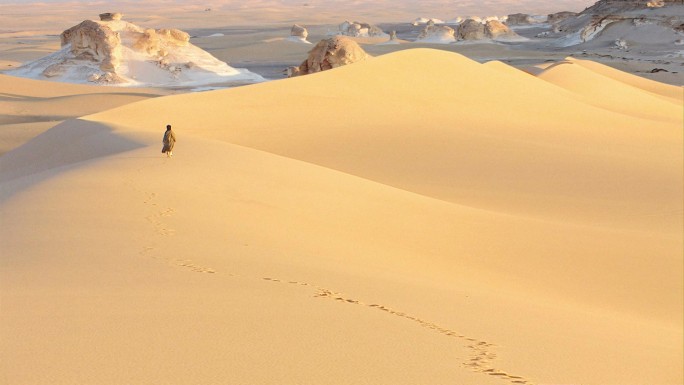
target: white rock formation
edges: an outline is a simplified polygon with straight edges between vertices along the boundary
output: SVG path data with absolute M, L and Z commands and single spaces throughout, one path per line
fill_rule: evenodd
M 501 22 L 497 20 L 490 20 L 485 23 L 485 36 L 492 39 L 509 40 L 522 40 L 523 38 L 513 31 L 507 26 Z
M 307 44 L 311 44 L 312 43 L 307 40 L 308 34 L 308 32 L 306 28 L 302 26 L 296 24 L 295 23 L 291 29 L 290 36 L 288 40 L 296 42 L 299 42 Z
M 321 41 L 310 51 L 306 60 L 298 67 L 290 67 L 287 71 L 289 76 L 293 76 L 304 75 L 323 71 L 354 63 L 360 61 L 367 60 L 370 56 L 353 40 L 343 36 L 336 36 Z
M 457 36 L 458 40 L 480 40 L 486 38 L 485 31 L 485 27 L 480 20 L 471 19 L 467 19 L 460 24 L 457 31 Z
M 656 47 L 660 44 L 666 44 L 675 40 L 680 30 L 684 28 L 684 2 L 680 0 L 662 0 L 649 2 L 634 0 L 600 0 L 574 17 L 567 18 L 554 22 L 554 33 L 561 34 L 556 45 L 561 46 L 570 46 L 595 41 L 601 44 L 611 44 L 618 40 L 628 39 L 631 45 L 639 46 L 643 48 Z
M 379 27 L 366 23 L 354 21 L 354 22 L 345 21 L 338 27 L 340 36 L 341 35 L 353 37 L 387 37 L 387 34 L 382 31 Z
M 239 70 L 231 67 L 189 42 L 190 36 L 185 32 L 175 29 L 145 29 L 122 20 L 121 13 L 103 13 L 100 21 L 87 20 L 63 32 L 60 36 L 62 47 L 59 51 L 6 73 L 11 75 L 78 83 L 96 82 L 105 84 L 163 86 L 196 85 L 237 81 L 242 83 L 263 81 L 263 77 L 245 70 Z
M 452 25 L 457 25 L 463 22 L 464 18 L 460 16 L 458 16 L 453 19 L 448 20 L 444 23 Z
M 428 23 L 423 29 L 420 33 L 416 41 L 417 42 L 425 43 L 448 44 L 452 43 L 456 41 L 455 34 L 455 30 L 449 26 L 443 25 L 436 25 Z

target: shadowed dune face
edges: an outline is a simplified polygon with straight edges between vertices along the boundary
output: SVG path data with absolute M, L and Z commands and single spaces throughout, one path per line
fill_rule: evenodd
M 2 134 L 0 141 L 0 155 L 17 147 L 43 132 L 58 125 L 63 121 L 126 104 L 170 93 L 170 90 L 140 88 L 134 89 L 129 88 L 103 87 L 62 83 L 56 83 L 46 86 L 44 82 L 36 80 L 0 75 L 0 103 L 0 130 Z
M 482 65 L 453 53 L 420 49 L 399 52 L 312 75 L 227 90 L 152 98 L 62 123 L 27 144 L 0 157 L 3 230 L 0 236 L 1 352 L 0 370 L 11 382 L 40 383 L 228 383 L 527 384 L 560 383 L 606 384 L 681 383 L 682 349 L 682 108 L 668 86 L 640 82 L 589 63 L 566 75 L 589 88 L 574 88 L 550 76 L 538 78 L 499 63 Z M 592 81 L 640 102 L 629 108 L 597 98 Z M 159 154 L 164 125 L 172 124 L 178 140 L 171 160 Z M 42 88 L 42 96 L 67 105 L 79 100 Z
M 51 175 L 48 171 L 71 166 L 80 163 L 123 152 L 129 151 L 144 145 L 142 143 L 114 134 L 109 126 L 94 122 L 83 121 L 76 119 L 63 122 L 39 135 L 31 141 L 1 158 L 0 163 L 3 172 L 0 178 L 0 183 L 7 183 L 17 178 L 26 180 L 21 184 L 28 187 L 25 183 L 27 181 L 31 184 L 37 183 L 41 179 L 40 175 L 47 177 Z M 0 200 L 4 201 L 21 190 L 5 188 Z

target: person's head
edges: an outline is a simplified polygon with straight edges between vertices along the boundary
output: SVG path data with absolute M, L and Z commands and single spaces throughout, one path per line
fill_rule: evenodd
M 171 125 L 167 125 L 166 128 L 167 130 L 171 130 Z

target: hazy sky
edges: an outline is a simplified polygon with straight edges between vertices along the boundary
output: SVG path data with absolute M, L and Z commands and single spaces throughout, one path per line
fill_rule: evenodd
M 344 8 L 357 7 L 365 7 L 371 4 L 376 6 L 397 7 L 405 9 L 412 8 L 418 11 L 422 10 L 451 9 L 455 12 L 461 11 L 484 12 L 513 13 L 517 12 L 536 13 L 546 13 L 567 10 L 579 11 L 594 3 L 594 0 L 421 0 L 376 0 L 372 1 L 342 0 L 260 0 L 253 1 L 236 0 L 146 0 L 145 3 L 194 5 L 200 7 L 211 7 L 219 9 L 223 7 L 232 8 L 238 8 L 248 5 L 268 5 L 274 7 L 282 6 L 287 7 L 302 5 L 306 3 L 312 6 L 323 6 L 327 8 L 337 6 Z M 53 5 L 57 3 L 72 4 L 76 6 L 96 6 L 112 8 L 119 6 L 129 6 L 144 3 L 140 0 L 114 0 L 110 1 L 86 0 L 0 0 L 0 4 L 9 5 L 31 5 L 40 3 Z
M 407 22 L 422 17 L 450 20 L 458 16 L 504 16 L 512 13 L 545 14 L 563 11 L 580 11 L 593 4 L 594 0 L 381 0 L 364 1 L 358 0 L 146 0 L 0 0 L 0 31 L 32 28 L 38 30 L 53 29 L 59 31 L 86 19 L 97 19 L 97 14 L 105 12 L 123 12 L 127 21 L 137 21 L 148 27 L 196 28 L 197 22 L 191 20 L 201 20 L 205 27 L 283 23 L 333 24 L 348 20 L 358 20 L 372 23 L 393 22 Z M 211 7 L 212 13 L 204 12 Z

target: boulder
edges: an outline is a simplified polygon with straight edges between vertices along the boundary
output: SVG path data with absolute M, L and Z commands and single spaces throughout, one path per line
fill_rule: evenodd
M 427 42 L 434 43 L 444 43 L 448 44 L 456 41 L 455 34 L 455 30 L 449 26 L 443 25 L 438 25 L 432 24 L 428 23 L 423 29 L 418 36 L 417 41 Z
M 302 26 L 295 24 L 291 27 L 291 31 L 290 36 L 296 38 L 302 39 L 305 40 L 308 36 L 308 32 L 306 28 Z
M 288 69 L 288 75 L 293 76 L 304 75 L 323 71 L 365 60 L 370 57 L 355 41 L 343 36 L 334 36 L 334 37 L 322 40 L 310 51 L 306 60 L 298 67 Z
M 509 28 L 509 27 L 497 20 L 488 20 L 485 25 L 485 36 L 493 39 L 502 38 L 507 39 L 514 38 L 519 38 L 520 36 Z
M 473 19 L 467 19 L 458 26 L 457 34 L 458 40 L 480 40 L 486 37 L 485 25 L 480 22 Z
M 516 14 L 512 14 L 508 15 L 507 22 L 507 24 L 512 25 L 528 25 L 533 23 L 533 19 L 532 18 L 529 14 L 517 13 Z

